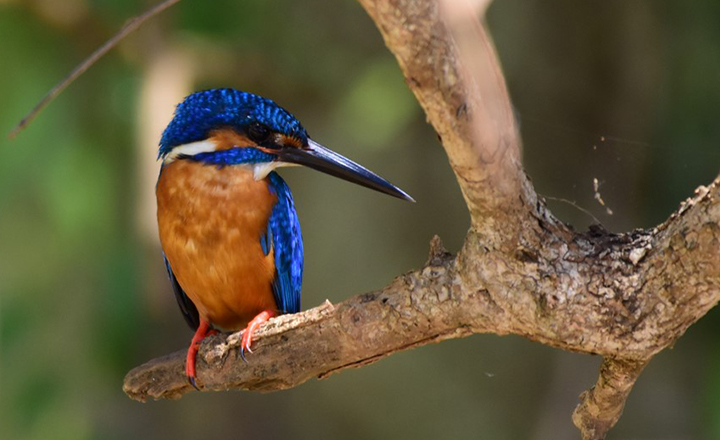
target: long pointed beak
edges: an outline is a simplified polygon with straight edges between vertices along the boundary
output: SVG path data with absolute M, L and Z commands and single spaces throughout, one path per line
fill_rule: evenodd
M 326 148 L 312 140 L 308 138 L 308 147 L 302 148 L 287 147 L 276 151 L 279 161 L 305 166 L 371 189 L 408 201 L 415 202 L 413 198 L 405 192 L 381 177 L 360 165 Z

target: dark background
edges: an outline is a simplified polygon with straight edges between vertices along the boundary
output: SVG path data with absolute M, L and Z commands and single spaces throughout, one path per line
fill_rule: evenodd
M 370 20 L 356 2 L 321 0 L 186 0 L 146 25 L 93 67 L 12 142 L 3 137 L 51 86 L 150 2 L 135 0 L 0 0 L 0 439 L 189 439 L 193 438 L 314 439 L 577 439 L 570 417 L 579 393 L 594 383 L 600 358 L 562 352 L 516 337 L 480 335 L 400 353 L 371 366 L 268 395 L 243 392 L 191 394 L 178 401 L 136 403 L 121 392 L 124 373 L 150 358 L 186 348 L 192 335 L 178 312 L 162 263 L 154 223 L 155 154 L 159 134 L 178 100 L 195 89 L 233 86 L 274 99 L 297 116 L 316 140 L 389 178 L 418 199 L 415 205 L 404 203 L 306 169 L 282 170 L 294 193 L 307 247 L 303 308 L 383 287 L 396 275 L 423 265 L 432 234 L 440 235 L 449 249 L 457 252 L 469 224 L 466 209 L 442 149 Z M 582 230 L 594 220 L 561 198 L 592 212 L 610 231 L 625 231 L 661 223 L 696 186 L 709 183 L 718 173 L 720 157 L 720 1 L 659 2 L 650 0 L 505 0 L 491 6 L 488 18 L 522 127 L 525 167 L 557 215 Z M 716 336 L 720 318 L 714 309 L 670 350 L 658 355 L 641 377 L 610 439 L 720 439 L 720 352 Z M 600 193 L 612 215 L 593 198 L 593 178 L 600 182 Z

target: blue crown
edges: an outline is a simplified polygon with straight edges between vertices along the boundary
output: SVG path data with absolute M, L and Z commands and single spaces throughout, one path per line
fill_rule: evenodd
M 177 106 L 173 119 L 164 131 L 160 142 L 159 157 L 163 157 L 169 153 L 173 147 L 206 139 L 210 131 L 222 127 L 230 127 L 240 132 L 253 123 L 260 123 L 265 125 L 273 131 L 298 139 L 304 144 L 307 140 L 307 133 L 298 120 L 286 110 L 270 100 L 251 93 L 230 89 L 212 89 L 191 94 L 181 103 Z

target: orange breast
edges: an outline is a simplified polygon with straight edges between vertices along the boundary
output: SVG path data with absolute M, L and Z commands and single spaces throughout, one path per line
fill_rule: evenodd
M 275 275 L 273 252 L 265 256 L 260 244 L 260 236 L 265 232 L 272 209 L 278 199 L 270 192 L 266 180 L 255 181 L 251 170 L 245 167 L 231 166 L 220 168 L 186 160 L 179 160 L 166 164 L 157 186 L 158 218 L 160 238 L 164 252 L 180 285 L 196 306 L 202 318 L 224 330 L 237 330 L 245 326 L 249 320 L 265 309 L 277 310 L 271 285 Z

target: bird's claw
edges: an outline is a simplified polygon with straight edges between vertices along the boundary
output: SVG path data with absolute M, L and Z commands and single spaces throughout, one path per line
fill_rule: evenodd
M 196 378 L 193 376 L 188 376 L 187 378 L 190 385 L 194 387 L 196 390 L 200 391 L 200 389 L 198 386 L 196 382 Z
M 249 322 L 243 333 L 240 348 L 240 355 L 243 361 L 248 364 L 245 354 L 246 350 L 249 353 L 253 353 L 251 346 L 253 338 L 253 334 L 259 326 L 277 314 L 271 310 L 264 310 Z

